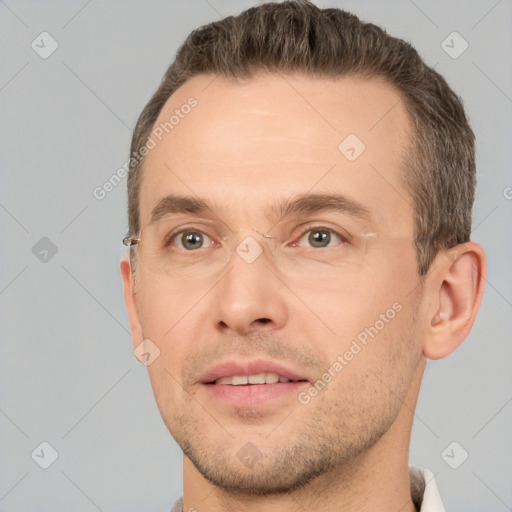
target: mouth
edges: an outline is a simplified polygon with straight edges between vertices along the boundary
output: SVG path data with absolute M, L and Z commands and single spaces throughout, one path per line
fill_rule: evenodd
M 259 360 L 242 363 L 236 362 L 228 362 L 217 365 L 209 370 L 200 380 L 210 398 L 232 407 L 252 407 L 261 406 L 271 401 L 282 404 L 284 400 L 290 400 L 299 393 L 302 387 L 309 384 L 309 379 L 295 371 L 275 362 Z
M 234 386 L 266 385 L 271 384 L 293 382 L 307 382 L 306 379 L 293 380 L 273 372 L 263 372 L 258 374 L 246 375 L 238 375 L 218 378 L 214 381 L 205 383 L 210 385 L 217 384 L 222 384 Z

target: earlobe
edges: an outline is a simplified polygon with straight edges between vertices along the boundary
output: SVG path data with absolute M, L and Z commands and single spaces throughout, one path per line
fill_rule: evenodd
M 459 245 L 447 251 L 440 252 L 432 264 L 436 270 L 429 276 L 427 289 L 432 298 L 428 301 L 431 305 L 428 316 L 423 348 L 424 354 L 428 359 L 439 359 L 447 356 L 457 349 L 467 336 L 475 320 L 483 295 L 486 276 L 486 261 L 485 254 L 481 246 L 473 242 L 468 242 Z
M 135 292 L 135 284 L 129 260 L 127 258 L 123 258 L 120 263 L 120 268 L 123 281 L 124 291 L 124 300 L 129 318 L 132 343 L 134 350 L 143 340 L 142 329 L 139 318 L 137 300 Z

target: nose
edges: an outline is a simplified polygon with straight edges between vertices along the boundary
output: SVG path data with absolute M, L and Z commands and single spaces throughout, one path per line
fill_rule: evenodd
M 285 284 L 279 279 L 277 270 L 273 268 L 266 251 L 250 236 L 246 241 L 241 243 L 233 254 L 225 276 L 216 288 L 213 312 L 218 329 L 225 331 L 231 330 L 238 335 L 245 335 L 258 331 L 272 331 L 282 328 L 286 323 L 288 317 L 287 296 L 287 290 Z

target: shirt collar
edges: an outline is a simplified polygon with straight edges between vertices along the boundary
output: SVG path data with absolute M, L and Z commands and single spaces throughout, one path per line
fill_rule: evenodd
M 421 512 L 446 512 L 438 491 L 434 476 L 428 469 L 418 467 L 410 466 L 409 470 L 411 493 L 413 501 L 417 509 Z

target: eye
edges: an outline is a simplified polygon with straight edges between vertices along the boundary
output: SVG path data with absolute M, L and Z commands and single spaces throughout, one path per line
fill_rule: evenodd
M 199 231 L 188 230 L 186 231 L 182 231 L 170 237 L 170 241 L 168 245 L 173 245 L 177 246 L 182 249 L 189 251 L 195 250 L 212 245 L 214 243 L 209 236 Z
M 323 228 L 320 227 L 318 228 L 311 229 L 304 233 L 299 240 L 296 245 L 304 245 L 305 243 L 315 248 L 324 248 L 344 242 L 343 238 L 331 229 Z

